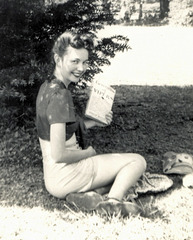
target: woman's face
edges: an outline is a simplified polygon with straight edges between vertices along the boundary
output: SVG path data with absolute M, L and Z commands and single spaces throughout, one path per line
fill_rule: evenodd
M 78 82 L 80 78 L 85 72 L 88 66 L 88 57 L 89 55 L 87 50 L 83 48 L 79 49 L 76 49 L 72 47 L 68 47 L 66 54 L 62 57 L 64 58 L 60 58 L 60 64 L 58 65 L 59 67 L 60 74 L 64 81 L 65 82 L 68 84 L 71 82 Z

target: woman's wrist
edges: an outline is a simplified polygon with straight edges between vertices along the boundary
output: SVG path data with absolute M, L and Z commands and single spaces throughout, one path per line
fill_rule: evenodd
M 84 122 L 87 129 L 97 126 L 97 124 L 95 120 L 86 119 Z

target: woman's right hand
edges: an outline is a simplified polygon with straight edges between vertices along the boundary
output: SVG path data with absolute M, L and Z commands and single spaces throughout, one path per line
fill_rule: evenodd
M 90 146 L 86 149 L 87 151 L 89 156 L 87 157 L 91 157 L 96 155 L 96 153 L 95 149 L 91 146 Z

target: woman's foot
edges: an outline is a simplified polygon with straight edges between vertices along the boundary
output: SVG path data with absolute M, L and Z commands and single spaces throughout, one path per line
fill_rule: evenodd
M 135 203 L 131 202 L 124 202 L 114 199 L 108 199 L 108 200 L 100 202 L 97 206 L 95 210 L 101 215 L 119 215 L 119 214 L 123 216 L 135 215 L 139 215 L 143 213 L 143 212 L 142 208 Z
M 109 192 L 112 186 L 112 184 L 109 185 L 95 189 L 94 190 L 95 192 L 101 195 L 103 195 Z
M 67 195 L 66 200 L 69 203 L 74 205 L 80 209 L 83 210 L 89 211 L 94 210 L 99 203 L 103 201 L 103 199 L 101 195 L 93 191 L 89 191 L 91 192 L 79 193 L 71 193 Z

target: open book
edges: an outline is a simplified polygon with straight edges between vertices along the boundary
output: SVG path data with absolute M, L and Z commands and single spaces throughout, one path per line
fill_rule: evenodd
M 87 103 L 85 114 L 86 117 L 90 118 L 103 123 L 107 124 L 106 119 L 106 114 L 110 112 L 112 108 L 113 103 L 116 91 L 110 86 L 108 86 L 98 81 L 94 81 L 92 85 L 91 91 L 89 99 Z

